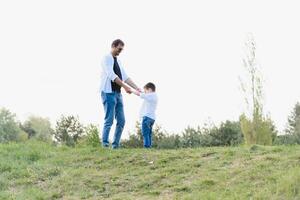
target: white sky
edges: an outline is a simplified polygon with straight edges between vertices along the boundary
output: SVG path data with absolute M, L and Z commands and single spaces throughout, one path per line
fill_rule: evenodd
M 300 31 L 298 27 L 300 16 L 297 1 L 264 1 L 260 0 L 242 1 L 165 1 L 158 0 L 144 1 L 137 0 L 101 1 L 52 0 L 48 1 L 37 0 L 17 1 L 11 0 L 7 1 L 3 0 L 0 4 L 0 105 L 18 114 L 20 121 L 32 114 L 49 117 L 53 123 L 62 114 L 70 114 L 79 115 L 81 122 L 103 124 L 103 110 L 99 94 L 100 60 L 110 49 L 112 39 L 121 38 L 127 44 L 121 58 L 130 77 L 141 87 L 148 81 L 156 82 L 159 98 L 158 117 L 157 122 L 170 132 L 180 132 L 188 125 L 197 126 L 210 119 L 217 123 L 226 119 L 237 120 L 243 109 L 243 101 L 239 86 L 238 77 L 242 70 L 243 41 L 247 32 L 253 32 L 257 43 L 259 60 L 263 70 L 265 81 L 265 104 L 267 109 L 280 131 L 284 128 L 288 115 L 297 100 L 300 100 L 299 56 L 300 44 Z M 127 120 L 124 136 L 135 126 L 141 102 L 137 97 L 124 94 L 125 109 Z

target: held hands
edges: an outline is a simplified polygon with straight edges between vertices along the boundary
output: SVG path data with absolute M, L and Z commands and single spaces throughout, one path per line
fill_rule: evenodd
M 134 91 L 130 88 L 136 89 L 138 92 L 142 92 L 142 89 L 137 86 L 129 77 L 126 81 L 121 83 L 121 85 L 129 95 L 130 94 Z
M 136 90 L 132 90 L 132 93 L 138 96 L 140 96 L 140 92 Z
M 131 88 L 127 86 L 124 86 L 124 88 L 126 92 L 126 93 L 131 94 L 132 92 Z
M 131 92 L 136 95 L 139 96 L 141 95 L 141 92 L 139 90 L 131 89 Z
M 138 96 L 140 96 L 140 94 L 142 91 L 142 89 L 141 88 L 137 88 L 135 91 L 135 89 L 131 89 L 128 85 L 124 84 L 123 83 L 123 87 L 126 92 L 126 93 L 130 94 L 133 93 Z

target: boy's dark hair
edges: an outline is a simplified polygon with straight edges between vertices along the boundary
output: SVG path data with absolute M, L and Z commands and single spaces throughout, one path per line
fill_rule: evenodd
M 117 39 L 113 41 L 111 45 L 111 47 L 116 47 L 120 45 L 124 46 L 124 42 L 122 40 L 118 39 Z
M 147 89 L 152 89 L 153 93 L 154 91 L 155 93 L 156 87 L 153 83 L 150 82 L 148 83 L 143 87 Z

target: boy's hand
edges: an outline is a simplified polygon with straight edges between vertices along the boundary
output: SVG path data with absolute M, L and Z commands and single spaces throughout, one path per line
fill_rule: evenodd
M 135 90 L 131 90 L 131 92 L 138 96 L 140 96 L 140 92 Z

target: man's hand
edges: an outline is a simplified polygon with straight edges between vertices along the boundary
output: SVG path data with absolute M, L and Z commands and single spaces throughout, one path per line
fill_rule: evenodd
M 132 92 L 129 86 L 124 83 L 118 76 L 114 81 L 115 82 L 120 86 L 124 88 L 125 91 L 129 94 L 133 93 Z
M 131 88 L 125 85 L 124 87 L 123 87 L 128 94 L 131 94 L 132 92 Z

